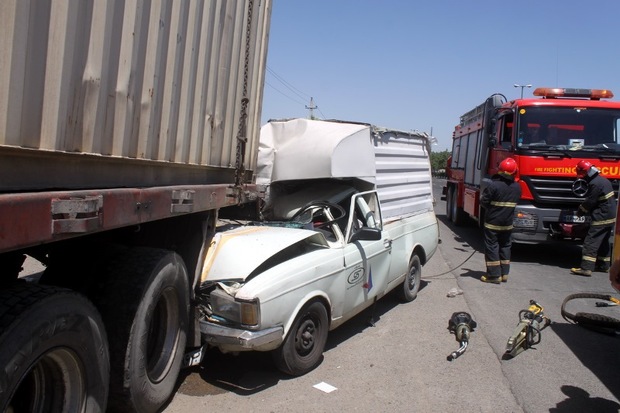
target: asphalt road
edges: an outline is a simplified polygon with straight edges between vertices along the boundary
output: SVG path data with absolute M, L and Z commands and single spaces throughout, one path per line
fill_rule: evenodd
M 445 219 L 445 203 L 439 199 L 443 182 L 437 179 L 435 186 L 441 240 L 440 249 L 423 268 L 423 284 L 417 299 L 409 304 L 401 304 L 391 296 L 384 297 L 377 305 L 330 333 L 323 361 L 315 370 L 301 377 L 292 378 L 279 373 L 272 364 L 268 354 L 246 352 L 234 357 L 210 350 L 201 366 L 185 371 L 179 381 L 177 393 L 164 411 L 168 413 L 219 412 L 375 412 L 379 411 L 402 412 L 618 412 L 620 408 L 620 337 L 587 330 L 564 320 L 560 312 L 563 300 L 570 294 L 584 292 L 619 295 L 610 287 L 607 274 L 596 273 L 590 278 L 571 275 L 568 268 L 579 264 L 580 246 L 568 244 L 537 246 L 514 245 L 510 280 L 501 286 L 481 283 L 478 278 L 485 272 L 481 232 L 474 224 L 455 227 Z M 541 342 L 509 360 L 502 360 L 507 340 L 519 322 L 519 311 L 528 308 L 531 298 L 540 303 L 553 323 L 541 332 Z M 448 329 L 448 322 L 453 312 L 468 312 L 477 323 L 465 354 L 450 362 L 445 358 L 460 346 Z M 593 300 L 574 300 L 566 310 L 599 313 L 620 319 L 620 307 L 596 308 Z M 462 289 L 464 294 L 449 298 L 446 292 L 455 287 Z M 370 316 L 374 318 L 374 327 L 369 322 Z

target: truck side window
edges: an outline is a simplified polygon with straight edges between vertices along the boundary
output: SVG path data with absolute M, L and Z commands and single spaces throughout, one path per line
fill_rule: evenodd
M 501 134 L 501 146 L 506 149 L 510 149 L 512 146 L 512 135 L 513 127 L 514 123 L 512 114 L 505 116 L 501 118 L 501 123 L 502 127 Z

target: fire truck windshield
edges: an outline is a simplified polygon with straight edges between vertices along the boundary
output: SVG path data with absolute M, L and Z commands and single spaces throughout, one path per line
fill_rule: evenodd
M 529 152 L 533 150 L 557 151 L 561 152 L 570 151 L 582 151 L 620 154 L 620 110 L 598 108 L 533 106 L 535 107 L 521 107 L 518 112 L 517 124 L 516 147 L 518 152 Z

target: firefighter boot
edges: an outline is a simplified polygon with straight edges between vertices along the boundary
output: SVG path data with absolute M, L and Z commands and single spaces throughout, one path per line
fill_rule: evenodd
M 574 274 L 589 277 L 592 275 L 592 271 L 591 270 L 583 269 L 578 267 L 576 268 L 571 268 L 571 273 Z
M 481 276 L 480 281 L 487 283 L 500 284 L 501 282 L 502 277 L 500 276 L 493 277 L 488 275 L 485 275 Z
M 609 271 L 609 264 L 605 262 L 603 262 L 597 261 L 594 272 L 595 271 L 598 272 L 608 273 Z

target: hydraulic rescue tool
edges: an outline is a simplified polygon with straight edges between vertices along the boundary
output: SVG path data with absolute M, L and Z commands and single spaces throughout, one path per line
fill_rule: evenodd
M 566 296 L 561 308 L 561 313 L 564 319 L 570 322 L 598 332 L 614 335 L 620 333 L 620 320 L 606 315 L 593 313 L 577 312 L 574 315 L 566 310 L 568 302 L 575 299 L 592 299 L 607 300 L 595 302 L 595 307 L 604 307 L 617 306 L 620 304 L 620 300 L 610 295 L 590 293 L 577 293 Z
M 509 359 L 514 357 L 523 351 L 541 342 L 541 331 L 551 323 L 550 319 L 543 314 L 543 307 L 534 300 L 530 300 L 530 305 L 528 309 L 519 311 L 519 322 L 511 337 L 508 340 L 505 353 L 502 359 Z
M 468 345 L 470 333 L 477 327 L 477 324 L 467 312 L 454 312 L 450 320 L 448 328 L 451 333 L 455 334 L 456 339 L 461 345 L 461 347 L 447 356 L 447 360 L 450 361 L 457 358 L 464 353 Z

